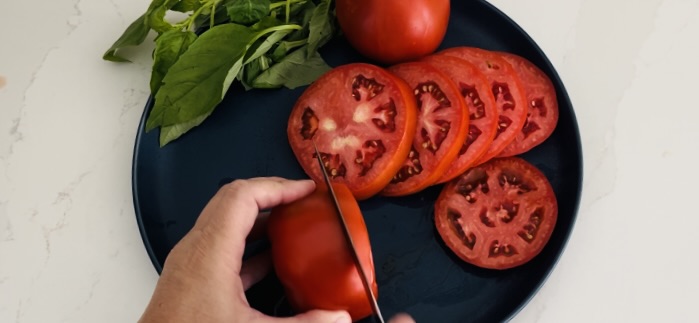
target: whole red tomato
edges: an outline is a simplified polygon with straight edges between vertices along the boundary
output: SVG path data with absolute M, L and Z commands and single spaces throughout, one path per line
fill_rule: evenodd
M 345 237 L 327 188 L 324 184 L 318 184 L 317 189 L 310 195 L 292 203 L 274 208 L 268 221 L 268 233 L 275 272 L 285 288 L 286 294 L 292 307 L 300 312 L 316 309 L 333 310 L 346 310 L 355 321 L 370 315 L 372 310 Z M 333 187 L 363 268 L 375 295 L 378 291 L 368 233 L 360 209 L 349 188 L 341 183 L 332 183 Z
M 351 45 L 362 54 L 383 63 L 391 64 L 416 59 L 434 52 L 445 36 L 450 12 L 450 0 L 336 0 L 336 14 L 341 28 Z

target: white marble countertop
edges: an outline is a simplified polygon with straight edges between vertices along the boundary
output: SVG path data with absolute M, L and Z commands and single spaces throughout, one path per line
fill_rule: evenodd
M 513 322 L 699 322 L 699 312 L 694 307 L 699 301 L 699 212 L 696 207 L 699 155 L 698 105 L 699 45 L 699 0 L 610 1 L 606 0 L 492 0 L 493 4 L 512 17 L 536 40 L 558 70 L 575 107 L 584 146 L 584 189 L 578 220 L 564 254 L 547 282 Z M 147 1 L 129 0 L 2 1 L 0 31 L 0 322 L 132 322 L 138 319 L 150 296 L 158 277 L 142 244 L 135 219 L 131 191 L 131 161 L 137 126 L 147 97 L 151 46 L 136 50 L 134 64 L 119 65 L 100 60 L 102 53 L 130 22 L 145 10 Z

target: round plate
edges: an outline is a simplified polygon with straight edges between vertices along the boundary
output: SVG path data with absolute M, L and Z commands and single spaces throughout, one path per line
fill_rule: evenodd
M 548 74 L 557 90 L 560 117 L 557 129 L 546 142 L 522 156 L 543 171 L 551 182 L 559 203 L 559 218 L 550 241 L 541 253 L 526 265 L 504 271 L 486 270 L 464 263 L 446 247 L 435 230 L 433 219 L 433 205 L 442 185 L 405 198 L 376 197 L 360 203 L 370 235 L 379 289 L 379 304 L 387 318 L 398 312 L 408 312 L 419 322 L 492 322 L 510 319 L 534 294 L 554 267 L 572 230 L 580 198 L 582 178 L 582 155 L 579 133 L 572 106 L 561 80 L 544 54 L 532 39 L 508 17 L 484 1 L 453 1 L 450 24 L 442 48 L 465 45 L 510 52 L 526 57 Z M 135 209 L 144 243 L 159 273 L 169 251 L 192 226 L 200 211 L 221 185 L 235 179 L 263 176 L 278 176 L 297 179 L 307 178 L 294 157 L 286 137 L 287 118 L 294 103 L 304 89 L 254 90 L 248 92 L 234 86 L 214 112 L 203 124 L 163 148 L 158 146 L 158 131 L 144 133 L 144 122 L 153 102 L 148 102 L 138 131 L 133 164 L 133 189 Z M 251 306 L 271 315 L 288 315 L 289 311 L 279 283 L 272 274 L 247 292 Z M 366 60 L 359 56 L 341 37 L 325 46 L 321 53 L 331 66 Z

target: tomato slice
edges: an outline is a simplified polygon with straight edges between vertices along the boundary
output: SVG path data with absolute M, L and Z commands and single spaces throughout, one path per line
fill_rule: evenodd
M 523 88 L 527 98 L 528 110 L 527 117 L 521 130 L 514 139 L 498 156 L 502 157 L 512 156 L 527 152 L 544 141 L 551 135 L 555 128 L 558 121 L 559 114 L 556 93 L 552 83 L 548 76 L 535 65 L 526 59 L 518 55 L 504 52 L 499 52 L 500 56 L 508 62 L 513 68 L 519 78 L 522 82 Z
M 460 149 L 457 158 L 438 181 L 442 183 L 451 180 L 465 171 L 470 167 L 487 151 L 495 137 L 497 129 L 498 113 L 494 98 L 491 92 L 485 77 L 474 65 L 465 60 L 455 57 L 443 55 L 432 55 L 422 59 L 450 77 L 458 87 L 468 109 L 470 119 L 467 138 Z
M 351 254 L 327 187 L 323 182 L 319 182 L 313 193 L 297 201 L 276 207 L 271 212 L 267 227 L 275 271 L 285 289 L 289 302 L 296 311 L 303 312 L 316 309 L 331 310 L 347 310 L 355 321 L 370 315 L 372 310 L 353 258 Z M 374 293 L 378 292 L 370 241 L 366 226 L 358 204 L 348 187 L 340 182 L 332 185 L 358 255 L 360 262 Z
M 512 141 L 522 128 L 526 119 L 527 110 L 526 99 L 521 83 L 510 65 L 501 56 L 494 52 L 472 47 L 456 47 L 442 51 L 440 54 L 462 58 L 476 65 L 485 76 L 496 100 L 499 115 L 497 132 L 492 143 L 487 152 L 475 164 L 480 164 L 496 156 Z
M 333 69 L 322 76 L 306 89 L 297 101 L 290 115 L 287 129 L 287 133 L 292 150 L 306 173 L 317 182 L 323 181 L 312 143 L 315 141 L 332 181 L 345 183 L 358 200 L 366 199 L 381 191 L 398 171 L 409 152 L 415 132 L 416 120 L 416 104 L 406 83 L 383 69 L 369 64 L 356 63 L 342 66 Z
M 456 158 L 468 134 L 469 117 L 467 109 L 458 89 L 448 76 L 440 72 L 429 64 L 422 62 L 409 62 L 390 67 L 389 71 L 405 80 L 412 89 L 417 104 L 418 114 L 416 131 L 411 149 L 401 168 L 382 192 L 385 196 L 400 196 L 415 193 L 437 182 Z
M 551 236 L 557 219 L 558 209 L 556 197 L 548 180 L 537 168 L 522 159 L 510 157 L 493 159 L 468 171 L 447 184 L 443 189 L 435 205 L 435 224 L 442 238 L 450 249 L 464 261 L 480 267 L 495 269 L 508 269 L 523 264 L 539 254 Z

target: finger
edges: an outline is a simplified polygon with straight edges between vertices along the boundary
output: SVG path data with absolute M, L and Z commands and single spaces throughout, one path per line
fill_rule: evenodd
M 263 279 L 270 271 L 272 264 L 270 251 L 265 251 L 243 262 L 240 272 L 240 277 L 245 291 Z
M 292 202 L 309 194 L 315 187 L 313 181 L 294 181 L 275 178 L 269 179 L 255 179 L 247 181 L 236 181 L 228 185 L 224 190 L 221 208 L 220 212 L 216 213 L 216 222 L 222 224 L 221 228 L 227 232 L 234 233 L 236 237 L 246 237 L 250 231 L 260 210 L 274 207 L 275 206 Z
M 263 187 L 276 186 L 292 191 L 290 192 L 285 192 L 289 199 L 294 200 L 299 197 L 292 196 L 296 193 L 303 196 L 309 193 L 316 185 L 310 180 L 290 180 L 278 177 L 259 177 L 261 178 L 242 179 L 236 180 L 220 187 L 218 191 L 204 208 L 219 204 L 224 199 L 236 192 L 245 191 L 251 187 Z M 199 218 L 199 220 L 210 220 L 202 214 Z M 273 191 L 271 195 L 279 195 L 278 191 L 279 189 Z M 274 206 L 280 203 L 274 203 L 269 207 Z M 295 188 L 291 188 L 287 186 L 298 186 Z M 263 206 L 261 209 L 265 209 Z
M 254 195 L 260 211 L 261 210 L 271 208 L 280 204 L 284 204 L 289 203 L 305 196 L 312 192 L 315 187 L 315 183 L 311 180 L 291 180 L 279 177 L 261 177 L 259 178 L 253 178 L 247 181 L 255 185 L 256 191 Z
M 260 209 L 270 208 L 279 204 L 291 202 L 308 194 L 312 191 L 315 185 L 312 181 L 294 181 L 277 178 L 256 178 L 248 180 L 237 180 L 222 187 L 214 196 L 206 206 L 197 220 L 195 227 L 211 226 L 220 227 L 233 224 L 235 228 L 239 228 L 234 232 L 244 231 L 243 237 L 247 236 L 258 214 Z
M 234 262 L 235 269 L 239 270 L 245 244 L 245 239 L 252 228 L 260 209 L 267 209 L 280 204 L 289 203 L 307 195 L 314 189 L 315 185 L 311 180 L 296 181 L 279 178 L 258 178 L 249 180 L 237 180 L 222 187 L 206 206 L 197 221 L 194 229 L 203 231 L 208 238 L 215 241 L 209 241 L 210 249 L 219 246 L 226 251 L 226 257 Z
M 293 317 L 285 318 L 274 318 L 268 317 L 264 322 L 271 323 L 352 323 L 350 315 L 345 311 L 334 311 L 315 310 L 297 315 Z
M 397 314 L 388 321 L 388 323 L 415 323 L 415 321 L 412 317 L 407 314 L 403 313 L 398 313 L 400 314 Z
M 267 221 L 271 212 L 269 211 L 261 211 L 256 218 L 252 228 L 246 239 L 249 243 L 251 241 L 255 241 L 263 238 L 266 234 L 266 229 Z

